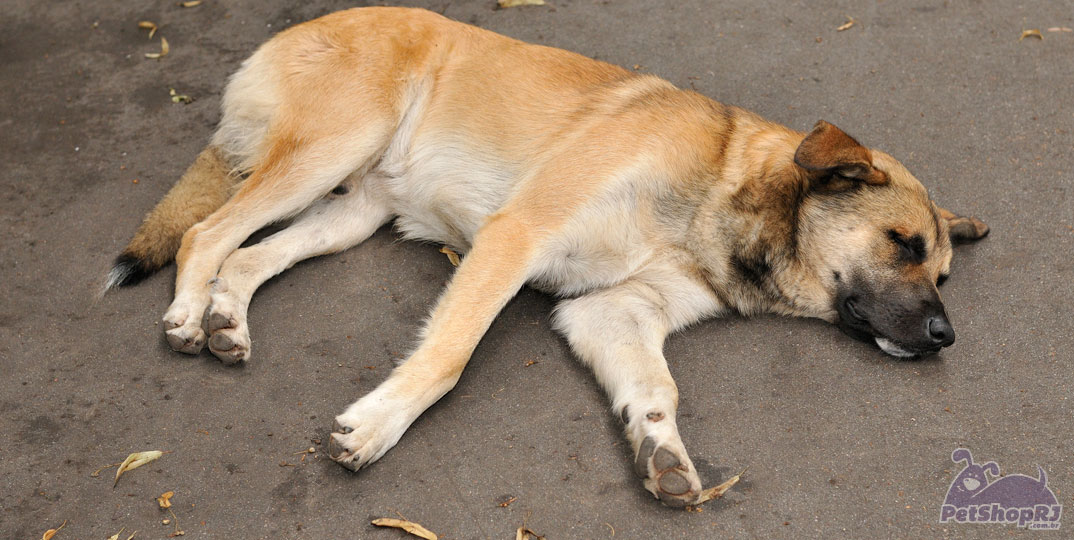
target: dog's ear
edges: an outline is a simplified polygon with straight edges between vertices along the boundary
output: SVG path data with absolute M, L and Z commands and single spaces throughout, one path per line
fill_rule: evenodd
M 936 207 L 939 216 L 947 222 L 951 241 L 956 244 L 972 242 L 978 240 L 987 236 L 990 230 L 988 226 L 977 218 L 957 215 L 952 212 L 941 207 Z
M 871 185 L 883 185 L 889 181 L 886 174 L 873 166 L 870 151 L 837 127 L 821 119 L 799 145 L 795 153 L 794 160 L 797 165 L 810 172 L 830 175 L 834 174 L 842 177 L 859 180 Z

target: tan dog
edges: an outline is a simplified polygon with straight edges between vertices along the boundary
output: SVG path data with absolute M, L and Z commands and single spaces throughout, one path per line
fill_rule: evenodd
M 564 297 L 554 313 L 555 324 L 607 391 L 636 453 L 636 469 L 647 489 L 670 506 L 697 502 L 702 485 L 676 429 L 677 391 L 660 349 L 667 334 L 709 316 L 769 312 L 826 319 L 898 356 L 926 355 L 952 343 L 955 337 L 938 297 L 937 282 L 949 274 L 952 238 L 977 239 L 988 232 L 983 223 L 936 208 L 922 185 L 891 156 L 865 147 L 825 121 L 805 135 L 668 83 L 558 49 L 526 44 L 418 9 L 364 8 L 336 13 L 286 30 L 261 47 L 230 80 L 223 101 L 223 119 L 210 145 L 144 223 L 111 272 L 108 287 L 136 282 L 175 258 L 179 266 L 174 300 L 164 317 L 167 340 L 175 350 L 195 354 L 205 346 L 227 364 L 251 357 L 245 309 L 258 285 L 300 260 L 357 245 L 390 219 L 406 237 L 443 243 L 466 256 L 427 324 L 421 344 L 382 384 L 338 416 L 329 446 L 333 459 L 354 470 L 380 459 L 423 411 L 454 387 L 474 348 L 505 303 L 526 283 Z M 291 225 L 254 246 L 237 249 L 250 234 L 269 223 L 293 217 Z

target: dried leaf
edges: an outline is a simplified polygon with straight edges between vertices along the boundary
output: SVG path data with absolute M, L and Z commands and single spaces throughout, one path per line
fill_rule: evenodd
M 373 520 L 371 524 L 381 527 L 391 527 L 401 529 L 410 534 L 426 540 L 438 540 L 438 536 L 432 532 L 420 525 L 406 520 L 391 518 L 379 518 Z
M 519 498 L 515 496 L 510 496 L 510 497 L 503 501 L 498 504 L 499 508 L 505 508 L 507 507 L 512 503 L 514 502 Z
M 454 251 L 446 246 L 443 246 L 439 251 L 447 256 L 452 265 L 456 267 L 460 265 L 461 261 L 460 256 Z
M 133 540 L 136 534 L 137 534 L 137 530 L 136 530 L 129 536 L 128 536 L 126 540 Z
M 1043 40 L 1043 35 L 1039 29 L 1029 29 L 1027 30 L 1023 30 L 1020 37 L 1018 41 L 1021 41 L 1028 37 L 1035 37 L 1038 39 Z
M 1048 32 L 1074 32 L 1074 29 L 1072 29 L 1068 27 L 1052 27 L 1047 29 Z
M 699 501 L 695 504 L 699 505 L 711 500 L 720 498 L 731 488 L 738 483 L 749 467 L 743 470 L 743 471 L 717 486 L 702 491 Z
M 840 32 L 844 31 L 852 27 L 856 22 L 852 17 L 846 15 L 847 21 L 843 25 L 839 26 L 836 30 Z
M 66 525 L 66 520 L 64 520 L 60 527 L 54 529 L 50 529 L 43 533 L 42 540 L 48 540 L 52 539 L 54 535 Z
M 201 4 L 203 0 L 194 0 L 190 1 L 179 2 L 177 5 L 184 8 L 188 8 L 197 6 Z
M 99 477 L 100 472 L 104 469 L 118 466 L 122 464 L 122 462 L 118 462 L 108 465 L 104 466 L 96 470 L 92 473 L 89 475 L 94 478 Z
M 523 526 L 518 528 L 516 532 L 516 540 L 526 540 L 531 537 L 531 536 L 537 540 L 545 540 L 545 537 L 539 535 L 527 527 Z
M 163 451 L 147 451 L 132 453 L 125 459 L 117 470 L 113 488 L 117 484 L 120 476 L 127 471 L 132 470 L 157 459 L 163 455 Z
M 138 21 L 138 27 L 142 29 L 149 29 L 148 39 L 152 39 L 152 38 L 158 29 L 158 26 L 154 23 L 150 21 Z
M 169 94 L 173 103 L 179 103 L 188 104 L 194 101 L 193 97 L 183 94 L 177 94 L 174 88 L 169 88 Z M 199 430 L 199 433 L 202 432 L 208 436 L 208 431 Z
M 154 59 L 158 59 L 168 54 L 170 50 L 169 44 L 163 36 L 161 39 L 161 49 L 162 49 L 160 53 L 144 53 L 146 58 Z
M 119 540 L 119 535 L 123 532 L 124 528 L 121 528 L 117 533 L 109 537 L 107 540 Z
M 174 495 L 174 491 L 169 491 L 164 493 L 156 499 L 161 509 L 166 509 L 171 507 L 170 498 Z
M 162 521 L 162 524 L 174 523 L 175 531 L 167 536 L 170 538 L 172 538 L 185 535 L 185 531 L 181 530 L 179 525 L 178 520 L 174 512 L 171 508 L 167 508 L 167 510 L 172 517 L 172 520 L 168 520 L 166 519 Z
M 498 4 L 500 8 L 507 8 L 530 5 L 545 5 L 544 0 L 498 0 Z

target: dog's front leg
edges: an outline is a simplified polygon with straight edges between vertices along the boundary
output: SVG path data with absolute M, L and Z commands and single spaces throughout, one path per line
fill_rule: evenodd
M 593 369 L 597 379 L 609 395 L 613 409 L 623 421 L 635 454 L 634 470 L 643 481 L 644 487 L 667 505 L 679 507 L 697 502 L 702 489 L 700 479 L 679 435 L 676 423 L 678 392 L 662 353 L 662 344 L 667 334 L 712 312 L 716 307 L 710 293 L 688 279 L 671 274 L 658 276 L 653 280 L 633 279 L 614 287 L 562 302 L 556 309 L 555 325 L 567 338 L 575 352 Z
M 418 416 L 455 386 L 475 347 L 495 317 L 526 281 L 531 270 L 535 246 L 533 228 L 522 221 L 501 215 L 493 218 L 477 233 L 473 245 L 435 309 L 425 330 L 425 337 L 417 350 L 374 390 L 348 407 L 345 412 L 337 417 L 329 447 L 330 456 L 345 467 L 356 470 L 375 461 L 396 444 L 405 431 Z

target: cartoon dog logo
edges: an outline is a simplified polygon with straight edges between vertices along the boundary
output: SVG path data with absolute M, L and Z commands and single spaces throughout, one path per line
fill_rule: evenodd
M 1032 529 L 1058 529 L 1062 508 L 1053 492 L 1047 485 L 1046 472 L 1038 465 L 1038 478 L 1018 474 L 1000 477 L 1000 467 L 994 462 L 975 464 L 969 449 L 959 448 L 952 453 L 952 460 L 956 463 L 966 462 L 966 466 L 951 483 L 941 510 L 940 523 L 947 523 L 952 520 L 958 523 L 990 523 L 1011 524 Z M 994 478 L 991 482 L 988 474 Z

